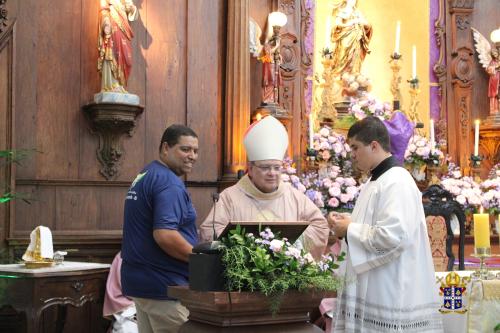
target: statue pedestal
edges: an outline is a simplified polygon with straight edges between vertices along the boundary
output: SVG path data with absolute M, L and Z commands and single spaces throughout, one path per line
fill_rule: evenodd
M 480 137 L 479 144 L 479 151 L 483 158 L 481 165 L 481 175 L 484 180 L 487 176 L 489 171 L 495 164 L 500 163 L 500 113 L 495 115 L 490 115 L 486 120 L 483 125 L 481 125 L 479 133 Z
M 140 100 L 138 95 L 126 93 L 110 92 L 101 92 L 94 95 L 94 101 L 96 104 L 105 103 L 126 104 L 131 105 L 140 105 Z
M 99 135 L 99 147 L 97 150 L 97 157 L 102 166 L 100 173 L 108 180 L 113 180 L 118 176 L 121 160 L 124 150 L 120 139 L 125 135 L 131 137 L 136 125 L 136 119 L 143 111 L 144 107 L 139 105 L 135 105 L 115 103 L 92 103 L 87 105 L 83 106 L 83 111 L 90 124 L 91 132 Z
M 318 307 L 321 300 L 326 297 L 335 297 L 336 292 L 319 292 L 308 290 L 303 292 L 295 291 L 289 291 L 283 295 L 280 308 L 277 314 L 273 316 L 270 310 L 270 299 L 259 292 L 203 292 L 190 290 L 187 286 L 168 287 L 168 295 L 179 300 L 190 311 L 189 320 L 180 328 L 179 333 L 201 333 L 230 332 L 251 333 L 302 332 L 319 333 L 324 332 L 319 328 L 309 323 L 309 312 Z

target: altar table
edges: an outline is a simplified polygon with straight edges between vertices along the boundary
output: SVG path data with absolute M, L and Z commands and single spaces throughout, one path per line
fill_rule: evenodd
M 71 332 L 105 332 L 108 322 L 102 318 L 102 310 L 106 281 L 110 265 L 106 264 L 65 261 L 61 264 L 46 268 L 28 269 L 21 264 L 0 265 L 0 332 L 43 332 L 44 330 L 61 332 L 70 330 L 67 326 L 71 326 Z M 67 323 L 68 305 L 78 309 L 79 312 L 71 311 L 77 317 Z M 55 325 L 51 322 L 51 314 L 56 316 Z M 7 318 L 15 318 L 15 323 L 9 324 Z M 44 323 L 44 317 L 47 313 L 47 318 Z

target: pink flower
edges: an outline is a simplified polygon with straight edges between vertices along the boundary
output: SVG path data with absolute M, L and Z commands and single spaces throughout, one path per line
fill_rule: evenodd
M 339 206 L 339 200 L 337 198 L 333 197 L 331 198 L 330 198 L 328 202 L 328 206 L 335 208 Z

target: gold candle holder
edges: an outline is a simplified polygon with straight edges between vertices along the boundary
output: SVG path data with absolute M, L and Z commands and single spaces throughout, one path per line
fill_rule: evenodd
M 471 274 L 472 279 L 488 280 L 495 279 L 496 277 L 493 273 L 489 271 L 485 261 L 486 261 L 487 258 L 494 257 L 499 257 L 500 255 L 495 254 L 491 254 L 490 249 L 486 249 L 482 248 L 484 249 L 475 249 L 475 253 L 470 256 L 474 257 L 479 258 L 480 261 L 479 268 Z
M 483 159 L 483 157 L 479 155 L 474 155 L 472 153 L 470 158 L 471 170 L 470 168 L 471 177 L 478 183 L 482 182 L 481 175 L 481 162 Z
M 400 86 L 402 79 L 400 74 L 401 66 L 400 62 L 402 58 L 402 54 L 394 53 L 390 56 L 391 60 L 389 61 L 390 67 L 393 73 L 391 83 L 390 89 L 393 96 L 393 106 L 394 110 L 398 110 L 402 109 L 402 96 Z
M 422 124 L 422 122 L 418 113 L 418 107 L 419 103 L 418 96 L 419 95 L 421 91 L 419 88 L 419 81 L 417 77 L 407 81 L 410 83 L 410 87 L 409 91 L 410 95 L 410 105 L 408 110 L 406 114 L 410 121 L 411 121 L 417 124 Z M 418 130 L 419 134 L 420 134 L 421 130 Z M 421 126 L 417 126 L 418 129 Z
M 332 126 L 334 121 L 337 117 L 337 112 L 334 106 L 335 92 L 335 80 L 332 68 L 333 64 L 333 60 L 327 56 L 322 60 L 323 68 L 323 75 L 322 73 L 323 82 L 319 85 L 323 90 L 321 94 L 321 105 L 317 116 L 320 121 L 332 122 Z

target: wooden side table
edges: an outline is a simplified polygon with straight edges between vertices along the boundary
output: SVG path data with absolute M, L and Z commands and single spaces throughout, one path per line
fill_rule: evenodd
M 92 304 L 89 311 L 78 311 L 78 323 L 71 326 L 79 328 L 76 331 L 72 329 L 72 333 L 80 332 L 105 332 L 108 322 L 101 316 L 107 277 L 110 265 L 106 264 L 75 262 L 64 262 L 51 268 L 27 269 L 21 264 L 0 265 L 0 322 L 4 322 L 1 316 L 22 318 L 26 320 L 25 324 L 26 332 L 43 332 L 42 317 L 43 312 L 52 307 L 57 307 L 55 331 L 63 332 L 66 322 L 68 305 L 81 309 L 87 304 Z

